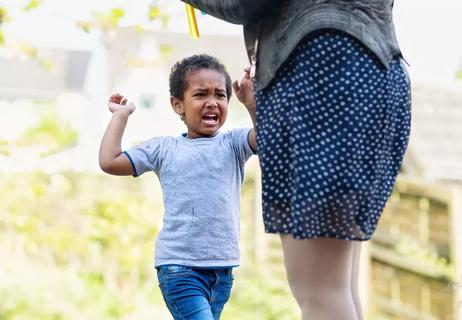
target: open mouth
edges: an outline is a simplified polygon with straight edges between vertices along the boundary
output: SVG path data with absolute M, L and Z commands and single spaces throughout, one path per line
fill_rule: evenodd
M 202 117 L 203 122 L 209 125 L 213 125 L 217 124 L 219 119 L 217 114 L 205 113 L 207 114 L 203 114 Z

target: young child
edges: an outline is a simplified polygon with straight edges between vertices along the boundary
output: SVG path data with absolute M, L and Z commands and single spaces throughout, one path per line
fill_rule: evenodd
M 120 94 L 113 94 L 109 100 L 109 109 L 113 114 L 101 143 L 99 158 L 102 170 L 109 174 L 138 176 L 149 171 L 154 171 L 161 182 L 165 210 L 162 229 L 159 233 L 156 244 L 155 264 L 162 294 L 168 308 L 175 319 L 219 319 L 225 303 L 228 301 L 233 282 L 232 268 L 239 265 L 239 213 L 240 191 L 243 180 L 245 161 L 256 151 L 255 114 L 255 104 L 252 82 L 247 68 L 240 83 L 236 81 L 232 84 L 225 67 L 215 58 L 207 55 L 196 55 L 184 59 L 173 66 L 170 76 L 171 106 L 186 124 L 187 132 L 177 137 L 155 137 L 123 152 L 121 148 L 121 140 L 129 116 L 136 107 Z M 246 106 L 254 125 L 252 129 L 237 129 L 223 133 L 219 131 L 227 118 L 229 101 L 233 87 L 239 100 Z

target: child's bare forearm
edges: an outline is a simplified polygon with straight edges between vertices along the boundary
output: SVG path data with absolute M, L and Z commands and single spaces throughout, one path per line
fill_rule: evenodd
M 128 121 L 129 113 L 125 111 L 120 110 L 113 113 L 113 115 L 107 127 L 102 139 L 99 152 L 99 160 L 100 166 L 105 172 L 110 171 L 111 163 L 122 154 L 121 142 Z
M 250 133 L 249 134 L 249 143 L 253 150 L 256 150 L 257 146 L 256 141 L 256 111 L 255 102 L 251 105 L 245 105 L 250 116 L 252 121 L 253 127 Z
M 243 103 L 249 113 L 253 124 L 253 128 L 249 134 L 249 143 L 253 150 L 256 150 L 256 104 L 253 81 L 250 75 L 250 67 L 244 68 L 244 75 L 240 82 L 236 81 L 233 82 L 233 87 L 237 97 L 240 102 Z
M 252 103 L 246 103 L 245 106 L 247 110 L 252 121 L 252 123 L 255 130 L 256 124 L 256 110 L 255 101 Z
M 253 100 L 246 102 L 244 105 L 248 112 L 251 120 L 252 120 L 253 127 L 254 131 L 256 126 L 257 120 L 257 115 L 256 117 L 257 110 L 255 102 L 255 100 Z
M 99 163 L 102 170 L 107 173 L 115 175 L 132 175 L 134 171 L 128 158 L 122 153 L 121 144 L 122 137 L 126 127 L 129 115 L 135 110 L 135 105 L 132 103 L 128 103 L 128 99 L 117 93 L 110 96 L 108 103 L 109 110 L 113 113 L 113 115 L 107 127 L 102 139 L 99 154 Z

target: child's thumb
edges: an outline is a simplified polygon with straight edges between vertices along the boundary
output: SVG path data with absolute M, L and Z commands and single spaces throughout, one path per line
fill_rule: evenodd
M 238 92 L 239 90 L 239 85 L 238 81 L 234 81 L 232 85 L 233 85 L 233 88 L 235 92 Z

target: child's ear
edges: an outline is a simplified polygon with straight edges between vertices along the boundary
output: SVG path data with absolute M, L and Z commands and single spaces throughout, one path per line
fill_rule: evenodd
M 176 113 L 181 116 L 182 115 L 184 115 L 184 109 L 183 104 L 181 100 L 175 97 L 171 96 L 170 98 L 170 102 L 172 107 L 175 112 Z

